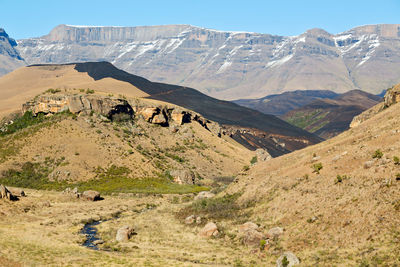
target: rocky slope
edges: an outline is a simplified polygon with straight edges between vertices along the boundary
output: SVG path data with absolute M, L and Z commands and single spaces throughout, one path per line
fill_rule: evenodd
M 10 170 L 22 168 L 22 172 L 32 163 L 33 173 L 27 182 L 35 182 L 35 172 L 52 181 L 87 181 L 98 177 L 102 170 L 120 170 L 123 174 L 133 178 L 146 178 L 166 175 L 178 183 L 189 184 L 199 184 L 200 180 L 218 176 L 231 176 L 240 171 L 250 160 L 254 153 L 240 145 L 227 136 L 222 136 L 216 123 L 205 119 L 195 112 L 170 104 L 153 100 L 133 98 L 120 98 L 93 92 L 85 93 L 75 88 L 61 92 L 49 91 L 36 97 L 24 104 L 21 108 L 23 116 L 12 114 L 2 119 L 0 129 L 0 178 L 10 178 L 17 179 L 18 175 Z
M 290 111 L 308 104 L 312 102 L 317 99 L 331 99 L 339 95 L 333 91 L 325 90 L 298 90 L 294 91 L 286 92 L 279 94 L 269 95 L 261 98 L 253 99 L 240 99 L 231 101 L 242 106 L 257 110 L 263 113 L 267 114 L 271 114 L 276 116 L 280 116 L 285 114 Z
M 133 75 L 118 69 L 108 62 L 98 62 L 96 63 L 84 63 L 61 65 L 40 65 L 23 68 L 0 78 L 0 104 L 0 113 L 17 109 L 25 102 L 44 91 L 51 88 L 60 90 L 78 88 L 88 88 L 105 93 L 119 94 L 131 97 L 145 97 L 177 105 L 201 114 L 204 118 L 219 123 L 221 133 L 230 136 L 250 149 L 254 150 L 258 148 L 267 149 L 271 155 L 276 156 L 319 142 L 320 138 L 271 115 L 267 115 L 232 103 L 211 98 L 191 88 L 152 82 L 141 77 Z M 24 91 L 19 90 L 24 87 Z
M 371 25 L 358 27 L 339 34 L 331 34 L 321 29 L 312 29 L 298 36 L 289 37 L 247 32 L 225 32 L 201 28 L 188 25 L 149 26 L 141 27 L 97 27 L 58 25 L 46 36 L 18 41 L 17 49 L 28 64 L 41 63 L 62 63 L 106 60 L 125 70 L 155 81 L 171 83 L 197 88 L 206 94 L 223 99 L 256 98 L 272 94 L 295 90 L 331 90 L 339 93 L 354 89 L 360 89 L 376 94 L 400 81 L 399 25 Z
M 17 44 L 16 41 L 8 36 L 4 29 L 0 28 L 0 76 L 5 74 L 12 70 L 20 67 L 24 65 L 25 65 L 25 63 L 16 49 Z
M 291 123 L 308 131 L 316 134 L 325 139 L 328 139 L 339 134 L 348 129 L 353 118 L 368 109 L 378 104 L 383 99 L 378 96 L 374 95 L 358 90 L 353 90 L 346 93 L 338 95 L 332 99 L 318 99 L 308 104 L 296 109 L 290 111 L 282 116 L 282 118 Z
M 399 266 L 400 200 L 399 196 L 400 180 L 399 158 L 400 152 L 399 130 L 400 120 L 399 98 L 387 107 L 351 129 L 329 140 L 255 166 L 248 174 L 239 176 L 230 188 L 229 193 L 244 192 L 240 199 L 241 203 L 253 203 L 252 220 L 271 226 L 279 226 L 285 229 L 278 242 L 274 242 L 271 248 L 276 247 L 294 252 L 301 260 L 301 266 Z M 392 96 L 399 95 L 393 91 Z

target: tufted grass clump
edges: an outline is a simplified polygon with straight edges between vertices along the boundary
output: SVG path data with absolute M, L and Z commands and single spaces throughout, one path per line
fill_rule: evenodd
M 320 174 L 320 170 L 324 167 L 323 166 L 321 162 L 317 163 L 316 163 L 311 166 L 312 170 L 313 168 L 313 173 Z
M 379 149 L 378 149 L 373 153 L 372 158 L 378 158 L 379 159 L 383 157 L 383 152 Z

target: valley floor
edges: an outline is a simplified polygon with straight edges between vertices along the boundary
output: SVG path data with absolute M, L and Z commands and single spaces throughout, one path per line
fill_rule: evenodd
M 188 226 L 178 220 L 174 214 L 187 203 L 181 203 L 188 196 L 170 195 L 140 196 L 132 195 L 106 196 L 104 200 L 95 202 L 87 202 L 59 192 L 27 190 L 27 196 L 15 202 L 0 200 L 0 265 L 13 266 L 119 266 L 268 266 L 274 265 L 278 255 L 269 255 L 250 252 L 255 248 L 246 247 L 233 241 L 228 236 L 208 239 L 200 238 L 197 234 L 202 226 Z M 98 225 L 99 237 L 106 242 L 96 251 L 82 246 L 85 236 L 79 233 L 85 222 L 101 219 L 110 219 Z M 115 242 L 116 230 L 125 225 L 133 226 L 137 234 L 124 244 Z

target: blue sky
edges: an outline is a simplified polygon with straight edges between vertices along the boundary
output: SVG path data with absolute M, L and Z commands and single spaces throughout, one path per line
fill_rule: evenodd
M 311 28 L 322 28 L 332 33 L 338 33 L 359 25 L 385 23 L 400 23 L 400 0 L 361 1 L 355 0 L 318 1 L 312 0 L 278 0 L 274 1 L 262 0 L 163 0 L 143 0 L 139 1 L 107 0 L 67 0 L 38 0 L 34 1 L 12 0 L 0 0 L 0 26 L 6 30 L 10 36 L 16 39 L 41 36 L 46 34 L 54 27 L 59 24 L 88 25 L 104 25 L 127 26 L 176 24 L 188 24 L 221 30 L 246 31 L 284 35 L 297 35 Z

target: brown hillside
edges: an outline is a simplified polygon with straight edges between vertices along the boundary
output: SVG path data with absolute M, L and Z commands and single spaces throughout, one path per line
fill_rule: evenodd
M 109 93 L 122 94 L 131 97 L 145 97 L 149 95 L 126 82 L 120 81 L 110 78 L 106 78 L 97 81 L 89 76 L 76 70 L 73 65 L 58 65 L 54 66 L 48 66 L 24 67 L 19 69 L 4 76 L 0 80 L 0 117 L 10 112 L 18 109 L 27 101 L 50 88 L 59 89 L 81 88 L 86 89 L 88 88 Z
M 248 175 L 239 176 L 236 183 L 230 187 L 229 192 L 244 192 L 241 198 L 242 202 L 256 202 L 252 216 L 255 221 L 270 227 L 278 225 L 285 229 L 284 236 L 279 245 L 285 250 L 291 250 L 302 259 L 302 266 L 353 266 L 363 264 L 363 266 L 398 266 L 400 262 L 399 238 L 400 228 L 400 179 L 400 168 L 394 157 L 400 157 L 400 103 L 385 109 L 356 127 L 322 143 L 256 165 Z M 319 174 L 314 172 L 313 164 L 323 164 Z

